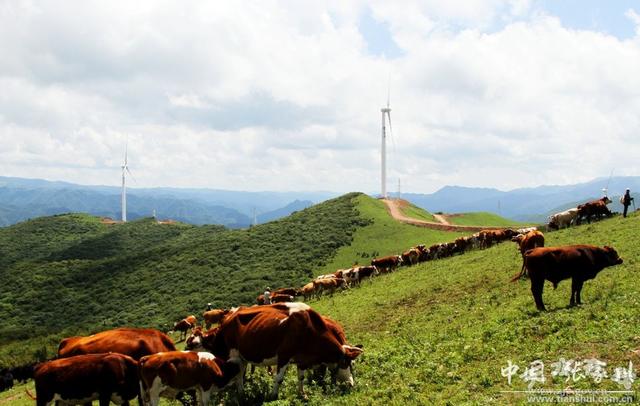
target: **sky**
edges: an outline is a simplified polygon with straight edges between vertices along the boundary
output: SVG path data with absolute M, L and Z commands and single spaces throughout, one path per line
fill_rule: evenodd
M 55 180 L 94 185 L 118 185 L 126 145 L 132 187 L 191 187 L 239 190 L 370 192 L 380 191 L 381 108 L 390 100 L 392 128 L 388 141 L 388 189 L 395 192 L 399 181 L 403 192 L 431 193 L 446 185 L 492 187 L 504 190 L 541 185 L 578 183 L 598 177 L 640 174 L 640 0 L 556 0 L 286 1 L 44 1 L 0 0 L 0 175 Z

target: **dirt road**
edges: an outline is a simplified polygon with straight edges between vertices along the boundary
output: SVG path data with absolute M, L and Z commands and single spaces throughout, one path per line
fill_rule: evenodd
M 392 199 L 381 199 L 385 204 L 390 215 L 396 220 L 404 223 L 422 227 L 445 231 L 474 231 L 472 232 L 488 229 L 502 229 L 502 227 L 461 226 L 448 223 L 444 216 L 440 215 L 433 215 L 440 222 L 431 222 L 408 217 L 402 212 L 401 207 L 407 204 L 407 201 Z

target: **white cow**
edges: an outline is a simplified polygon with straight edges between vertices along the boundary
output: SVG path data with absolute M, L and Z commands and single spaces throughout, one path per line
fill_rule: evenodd
M 573 208 L 562 212 L 554 214 L 549 217 L 549 226 L 553 228 L 557 228 L 559 229 L 565 227 L 570 227 L 571 223 L 575 221 L 578 215 L 578 208 Z

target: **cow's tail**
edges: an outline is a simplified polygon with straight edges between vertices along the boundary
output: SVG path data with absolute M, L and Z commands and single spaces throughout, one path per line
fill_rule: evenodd
M 520 272 L 514 276 L 510 279 L 510 282 L 515 282 L 521 278 L 526 275 L 526 268 L 523 262 L 523 266 Z
M 35 401 L 37 401 L 37 397 L 30 393 L 28 389 L 25 388 L 25 392 L 29 398 L 30 398 Z

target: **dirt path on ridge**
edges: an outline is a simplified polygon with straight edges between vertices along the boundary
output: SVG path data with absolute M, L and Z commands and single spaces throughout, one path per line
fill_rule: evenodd
M 404 214 L 401 209 L 409 204 L 407 201 L 394 199 L 381 199 L 386 206 L 388 211 L 392 218 L 403 223 L 410 224 L 416 226 L 445 231 L 479 231 L 489 229 L 502 229 L 502 227 L 463 226 L 451 224 L 448 222 L 445 216 L 433 214 L 433 215 L 439 222 L 432 222 L 409 217 Z

